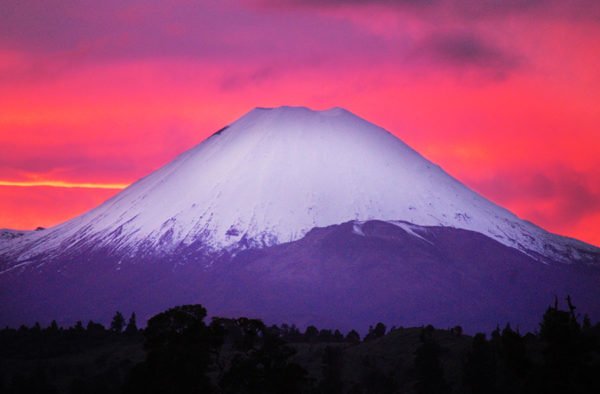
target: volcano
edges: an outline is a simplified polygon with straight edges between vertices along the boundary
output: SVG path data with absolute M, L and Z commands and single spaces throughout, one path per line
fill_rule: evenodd
M 107 320 L 116 310 L 137 311 L 143 318 L 178 303 L 203 303 L 213 314 L 261 317 L 268 321 L 359 329 L 379 321 L 399 325 L 434 323 L 440 325 L 463 324 L 472 329 L 487 329 L 509 322 L 528 328 L 555 296 L 572 295 L 582 310 L 600 318 L 600 248 L 550 233 L 520 218 L 469 189 L 388 132 L 343 109 L 316 111 L 301 107 L 256 108 L 163 167 L 136 182 L 95 209 L 53 228 L 0 238 L 0 324 L 17 324 L 56 319 L 66 323 L 81 319 Z

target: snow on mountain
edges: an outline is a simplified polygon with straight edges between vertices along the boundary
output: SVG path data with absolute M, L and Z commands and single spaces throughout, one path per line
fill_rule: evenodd
M 22 230 L 24 231 L 19 230 L 7 229 L 0 229 L 0 242 L 1 242 L 14 239 L 22 236 L 29 232 L 30 231 Z
M 444 226 L 475 231 L 486 235 L 505 245 L 519 250 L 540 261 L 577 262 L 598 263 L 599 249 L 576 240 L 555 235 L 521 219 L 469 189 L 387 131 L 341 108 L 317 111 L 301 107 L 282 107 L 273 109 L 257 108 L 99 206 L 85 214 L 42 232 L 33 232 L 0 245 L 0 256 L 15 263 L 23 263 L 37 256 L 57 256 L 79 249 L 110 248 L 113 252 L 134 256 L 138 253 L 165 253 L 183 247 L 203 248 L 206 252 L 268 246 L 300 239 L 311 229 L 355 220 L 355 231 L 360 231 L 361 222 L 376 219 L 399 223 L 408 222 L 423 226 Z

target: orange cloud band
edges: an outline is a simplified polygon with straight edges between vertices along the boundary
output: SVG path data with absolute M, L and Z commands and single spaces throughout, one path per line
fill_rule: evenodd
M 30 187 L 46 187 L 69 188 L 76 188 L 99 189 L 123 189 L 129 185 L 127 184 L 112 184 L 90 183 L 75 183 L 60 181 L 4 181 L 0 180 L 0 186 Z

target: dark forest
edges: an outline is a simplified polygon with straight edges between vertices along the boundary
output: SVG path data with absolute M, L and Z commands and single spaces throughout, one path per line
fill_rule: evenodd
M 509 325 L 499 327 L 489 335 L 478 333 L 473 336 L 464 334 L 460 326 L 444 329 L 427 326 L 414 328 L 388 327 L 381 323 L 375 324 L 363 338 L 354 330 L 346 333 L 310 326 L 303 330 L 285 324 L 268 326 L 256 319 L 207 318 L 207 310 L 200 305 L 185 305 L 170 309 L 151 318 L 144 329 L 137 328 L 135 313 L 126 319 L 120 312 L 116 313 L 109 327 L 93 322 L 62 328 L 54 322 L 45 328 L 37 324 L 31 327 L 7 328 L 0 331 L 0 393 L 311 393 L 600 393 L 600 324 L 592 324 L 587 316 L 579 315 L 568 297 L 564 311 L 556 302 L 547 309 L 536 332 L 523 334 Z

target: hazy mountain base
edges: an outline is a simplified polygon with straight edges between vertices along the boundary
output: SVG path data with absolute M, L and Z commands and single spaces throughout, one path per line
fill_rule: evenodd
M 93 250 L 66 260 L 55 261 L 42 259 L 30 262 L 26 267 L 0 275 L 0 325 L 34 324 L 35 320 L 45 324 L 60 316 L 59 324 L 70 325 L 79 319 L 107 322 L 115 310 L 136 310 L 142 322 L 159 311 L 176 305 L 202 302 L 214 315 L 260 317 L 270 324 L 288 322 L 303 327 L 310 325 L 356 329 L 364 333 L 371 322 L 381 321 L 388 325 L 418 326 L 429 323 L 443 327 L 461 324 L 467 332 L 489 331 L 508 322 L 525 330 L 534 330 L 549 301 L 557 294 L 572 294 L 582 308 L 595 320 L 600 319 L 600 268 L 581 264 L 543 264 L 516 250 L 476 232 L 445 227 L 413 227 L 410 231 L 386 222 L 368 221 L 357 232 L 352 222 L 312 230 L 301 240 L 262 249 L 247 250 L 235 255 L 208 256 L 200 249 L 183 249 L 167 256 L 150 255 L 130 257 L 107 250 Z

